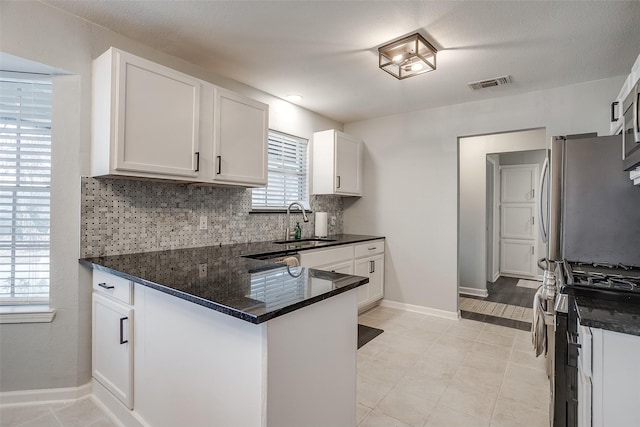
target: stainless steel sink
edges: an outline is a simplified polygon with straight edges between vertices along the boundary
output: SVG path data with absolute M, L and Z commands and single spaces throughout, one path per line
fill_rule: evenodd
M 306 238 L 308 239 L 286 240 L 281 240 L 275 241 L 272 243 L 279 244 L 297 246 L 312 246 L 320 244 L 318 243 L 332 242 L 336 241 L 335 239 L 317 238 Z

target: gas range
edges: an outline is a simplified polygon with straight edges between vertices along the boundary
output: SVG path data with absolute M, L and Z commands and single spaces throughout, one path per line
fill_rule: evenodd
M 592 264 L 565 260 L 561 264 L 561 273 L 557 279 L 561 293 L 581 294 L 610 300 L 634 302 L 640 303 L 640 268 L 633 266 L 602 264 Z

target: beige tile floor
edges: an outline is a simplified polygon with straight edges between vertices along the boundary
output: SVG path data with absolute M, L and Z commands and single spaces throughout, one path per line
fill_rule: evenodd
M 8 406 L 0 409 L 0 426 L 5 427 L 116 427 L 117 425 L 87 397 L 80 400 L 68 403 L 56 403 L 39 405 L 19 406 Z
M 544 360 L 535 358 L 531 349 L 529 333 L 499 326 L 467 320 L 455 321 L 379 307 L 359 316 L 359 322 L 386 331 L 358 351 L 357 427 L 404 427 L 408 426 L 431 427 L 548 427 L 549 386 L 544 369 Z M 113 427 L 117 426 L 89 399 L 85 399 L 72 403 L 0 408 L 0 427 Z
M 407 426 L 434 427 L 548 427 L 550 391 L 543 358 L 534 358 L 529 332 L 468 320 L 455 321 L 386 308 L 378 307 L 360 316 L 359 323 L 383 329 L 385 332 L 358 350 L 358 370 L 357 415 L 358 427 L 403 427 Z

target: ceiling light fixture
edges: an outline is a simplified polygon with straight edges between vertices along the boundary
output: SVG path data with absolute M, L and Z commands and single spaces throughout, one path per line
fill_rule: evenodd
M 288 101 L 293 102 L 298 102 L 302 100 L 304 98 L 300 95 L 299 95 L 291 94 L 293 95 L 288 95 L 285 97 Z
M 392 75 L 398 79 L 403 79 L 428 72 L 436 69 L 436 57 L 437 49 L 433 46 L 419 33 L 415 33 L 406 37 L 393 41 L 379 48 L 379 67 L 383 70 Z

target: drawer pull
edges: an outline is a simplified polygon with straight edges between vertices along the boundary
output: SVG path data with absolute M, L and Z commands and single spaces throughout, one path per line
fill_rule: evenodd
M 113 289 L 114 289 L 114 287 L 113 285 L 109 285 L 106 283 L 98 283 L 98 286 L 108 290 Z
M 373 246 L 374 247 L 369 247 L 368 249 L 369 251 L 377 249 L 377 247 Z
M 123 344 L 128 343 L 128 340 L 124 340 L 123 336 L 124 334 L 124 321 L 128 319 L 128 317 L 124 317 L 120 318 L 120 344 Z

